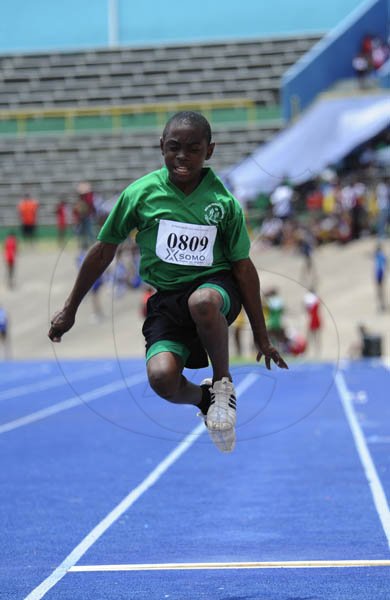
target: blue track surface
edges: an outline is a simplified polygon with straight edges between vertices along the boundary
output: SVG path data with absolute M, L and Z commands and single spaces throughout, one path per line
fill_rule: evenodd
M 123 565 L 177 563 L 275 562 L 282 566 L 291 561 L 390 560 L 389 541 L 386 529 L 390 491 L 390 435 L 389 370 L 379 362 L 355 363 L 339 369 L 332 365 L 296 365 L 287 372 L 271 371 L 252 365 L 232 368 L 236 387 L 242 390 L 238 402 L 237 449 L 230 455 L 220 455 L 204 432 L 188 439 L 188 447 L 152 482 L 91 541 L 89 534 L 176 449 L 199 422 L 193 407 L 171 405 L 156 397 L 147 386 L 144 361 L 84 361 L 0 363 L 0 450 L 2 455 L 0 513 L 2 532 L 0 575 L 0 599 L 40 598 L 72 600 L 199 600 L 390 600 L 390 566 L 300 568 L 181 570 L 72 572 L 69 568 L 90 565 Z M 386 501 L 378 508 L 341 397 L 343 384 L 348 391 L 352 409 Z M 205 371 L 187 373 L 198 382 L 209 373 Z M 45 592 L 39 586 L 48 578 L 52 578 Z M 59 576 L 57 567 L 66 560 L 66 566 Z M 70 554 L 79 547 L 77 561 Z

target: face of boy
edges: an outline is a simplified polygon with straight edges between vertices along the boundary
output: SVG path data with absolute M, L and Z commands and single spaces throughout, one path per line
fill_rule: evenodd
M 202 130 L 181 122 L 173 123 L 169 128 L 164 138 L 160 139 L 160 146 L 169 174 L 170 181 L 177 187 L 187 194 L 191 193 L 198 185 L 202 176 L 202 170 L 204 162 L 210 158 L 214 149 L 214 143 L 209 144 Z

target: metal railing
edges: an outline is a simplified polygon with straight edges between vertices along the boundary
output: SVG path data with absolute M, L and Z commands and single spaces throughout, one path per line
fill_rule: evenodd
M 105 105 L 90 107 L 34 108 L 23 110 L 0 110 L 0 126 L 6 122 L 16 125 L 15 134 L 24 134 L 34 131 L 58 131 L 73 132 L 77 130 L 84 129 L 88 118 L 107 119 L 102 127 L 113 129 L 120 129 L 126 126 L 125 117 L 149 117 L 149 125 L 159 127 L 163 126 L 170 115 L 176 111 L 185 110 L 198 110 L 211 119 L 215 111 L 238 109 L 245 112 L 246 120 L 253 121 L 257 119 L 257 110 L 256 103 L 250 98 L 236 98 L 202 101 L 177 101 L 158 103 L 145 103 L 110 106 Z M 100 128 L 97 122 L 96 127 Z

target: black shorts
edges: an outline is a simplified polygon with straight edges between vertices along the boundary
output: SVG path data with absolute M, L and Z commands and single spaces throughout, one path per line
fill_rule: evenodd
M 195 324 L 190 314 L 188 306 L 188 300 L 191 294 L 199 287 L 209 287 L 219 290 L 223 299 L 223 306 L 221 310 L 225 316 L 229 325 L 235 320 L 241 309 L 241 301 L 238 288 L 231 271 L 221 271 L 198 279 L 178 290 L 157 292 L 148 299 L 147 306 L 147 315 L 142 330 L 146 343 L 146 356 L 147 360 L 160 352 L 169 351 L 179 355 L 182 359 L 185 367 L 196 369 L 208 366 L 208 356 L 198 336 Z
M 35 233 L 36 227 L 34 224 L 30 225 L 23 224 L 22 227 L 22 232 L 23 236 L 28 237 L 33 237 Z

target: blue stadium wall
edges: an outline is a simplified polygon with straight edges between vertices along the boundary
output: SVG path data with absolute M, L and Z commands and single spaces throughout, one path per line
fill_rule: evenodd
M 313 3 L 306 0 L 238 0 L 201 0 L 189 5 L 178 0 L 139 2 L 132 0 L 67 0 L 60 2 L 53 0 L 3 0 L 1 7 L 0 32 L 0 53 L 54 50 L 64 50 L 105 47 L 111 45 L 137 45 L 170 42 L 178 43 L 183 42 L 264 37 L 278 35 L 326 32 L 335 26 L 360 4 L 361 0 L 317 0 Z
M 334 83 L 339 80 L 354 77 L 354 71 L 352 65 L 353 58 L 359 51 L 363 37 L 368 34 L 379 36 L 385 41 L 389 34 L 389 0 L 367 0 L 361 4 L 330 32 L 292 67 L 285 73 L 282 82 L 281 96 L 283 115 L 286 120 L 298 115 L 301 111 L 308 107 L 318 94 L 328 89 Z M 386 84 L 386 78 L 384 74 L 384 81 Z

